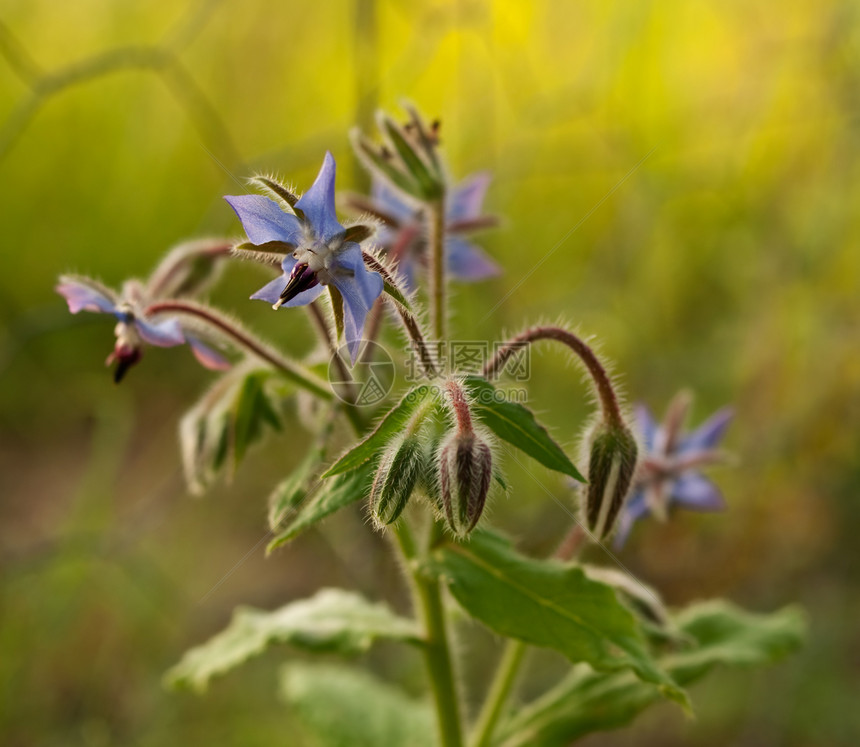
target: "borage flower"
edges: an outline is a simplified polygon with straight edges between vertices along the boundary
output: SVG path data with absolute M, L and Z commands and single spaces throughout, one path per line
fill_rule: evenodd
M 502 269 L 481 249 L 463 236 L 496 225 L 496 218 L 482 213 L 482 206 L 491 177 L 488 173 L 482 172 L 468 177 L 449 191 L 446 197 L 445 223 L 445 246 L 446 268 L 449 277 L 465 282 L 473 282 L 501 275 Z M 383 223 L 376 240 L 397 264 L 409 287 L 414 289 L 416 268 L 427 265 L 427 250 L 424 214 L 419 206 L 410 204 L 374 172 L 370 200 L 354 194 L 348 198 L 348 204 L 356 210 L 371 213 Z
M 719 511 L 725 509 L 725 501 L 719 489 L 698 470 L 703 466 L 724 460 L 725 456 L 717 447 L 732 417 L 731 408 L 722 408 L 691 433 L 681 433 L 691 401 L 690 395 L 682 392 L 673 399 L 661 424 L 657 424 L 648 409 L 641 405 L 636 408 L 636 419 L 642 436 L 643 456 L 636 473 L 633 490 L 622 512 L 614 542 L 616 549 L 623 545 L 634 523 L 650 514 L 665 521 L 671 508 L 675 506 L 702 512 Z
M 188 343 L 199 362 L 206 367 L 215 370 L 224 370 L 230 367 L 229 361 L 216 351 L 182 328 L 178 320 L 162 314 L 150 319 L 144 313 L 146 298 L 144 286 L 137 280 L 126 281 L 120 294 L 88 278 L 67 275 L 61 276 L 55 290 L 66 299 L 71 314 L 83 311 L 112 314 L 118 321 L 115 328 L 116 342 L 113 352 L 107 358 L 106 365 L 117 364 L 113 374 L 115 382 L 120 382 L 130 368 L 142 358 L 144 343 L 160 347 L 171 347 Z
M 250 297 L 271 303 L 275 309 L 310 304 L 323 292 L 325 286 L 333 286 L 343 298 L 344 331 L 353 363 L 358 355 L 363 327 L 368 313 L 383 289 L 383 279 L 378 273 L 366 270 L 359 242 L 370 234 L 365 226 L 344 227 L 338 220 L 335 211 L 334 189 L 336 164 L 332 156 L 327 152 L 321 169 L 311 188 L 292 205 L 293 213 L 288 212 L 268 197 L 257 195 L 229 196 L 225 197 L 238 216 L 252 246 L 247 248 L 285 254 L 281 263 L 284 276 L 270 282 Z

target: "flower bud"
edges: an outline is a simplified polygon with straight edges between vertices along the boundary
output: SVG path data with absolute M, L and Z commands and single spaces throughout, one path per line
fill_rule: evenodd
M 466 536 L 476 525 L 482 513 L 492 477 L 492 455 L 488 444 L 476 432 L 454 432 L 444 441 L 439 451 L 439 482 L 442 504 L 449 526 L 454 533 L 461 537 Z
M 626 426 L 600 423 L 591 437 L 586 504 L 585 508 L 587 526 L 597 540 L 604 539 L 611 531 L 629 490 L 635 470 L 638 450 L 634 436 Z
M 375 524 L 380 527 L 393 523 L 400 515 L 407 504 L 423 467 L 422 451 L 420 441 L 415 434 L 404 435 L 400 434 L 390 442 L 379 463 L 371 490 L 370 499 L 371 513 Z

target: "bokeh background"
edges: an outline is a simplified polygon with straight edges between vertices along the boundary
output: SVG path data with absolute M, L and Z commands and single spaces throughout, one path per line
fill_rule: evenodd
M 275 689 L 281 650 L 217 682 L 205 697 L 165 692 L 160 676 L 187 648 L 223 628 L 237 603 L 271 608 L 330 583 L 407 604 L 397 572 L 359 509 L 345 512 L 267 559 L 264 552 L 266 494 L 298 459 L 309 437 L 299 422 L 253 453 L 233 479 L 199 500 L 187 496 L 179 465 L 175 425 L 211 378 L 185 350 L 152 350 L 119 388 L 101 365 L 112 345 L 111 321 L 98 315 L 70 316 L 51 286 L 59 272 L 84 271 L 112 285 L 148 271 L 167 248 L 188 237 L 238 234 L 238 225 L 221 198 L 255 170 L 278 172 L 300 186 L 310 184 L 326 148 L 339 160 L 339 186 L 361 189 L 367 181 L 351 157 L 346 133 L 356 122 L 369 129 L 377 105 L 394 111 L 404 96 L 441 121 L 450 171 L 457 177 L 487 167 L 495 174 L 487 205 L 505 221 L 480 242 L 507 270 L 502 278 L 456 289 L 454 329 L 462 339 L 495 339 L 531 320 L 564 319 L 597 336 L 633 399 L 661 410 L 679 387 L 696 390 L 695 421 L 727 402 L 738 408 L 727 442 L 736 464 L 715 474 L 731 506 L 725 515 L 678 515 L 670 524 L 639 524 L 621 558 L 673 605 L 720 593 L 761 612 L 797 601 L 808 609 L 812 633 L 805 651 L 767 672 L 719 672 L 692 691 L 699 718 L 690 722 L 672 705 L 657 707 L 626 730 L 589 739 L 593 745 L 852 745 L 860 743 L 860 607 L 857 541 L 860 438 L 860 6 L 838 0 L 555 2 L 344 0 L 324 3 L 4 0 L 0 9 L 0 257 L 0 741 L 8 745 L 305 744 Z M 557 541 L 564 517 L 542 487 L 569 501 L 563 481 L 531 462 L 532 476 L 510 465 L 511 495 L 495 500 L 492 517 L 537 551 Z M 573 448 L 590 409 L 578 376 L 559 352 L 548 350 L 533 359 L 533 404 L 561 442 Z M 211 299 L 301 355 L 314 346 L 305 318 L 244 301 L 264 277 L 259 267 L 231 266 Z M 416 686 L 418 662 L 384 647 L 365 663 Z M 464 632 L 463 658 L 472 668 L 488 667 L 497 644 L 477 631 Z M 541 266 L 490 314 L 486 313 L 539 262 Z

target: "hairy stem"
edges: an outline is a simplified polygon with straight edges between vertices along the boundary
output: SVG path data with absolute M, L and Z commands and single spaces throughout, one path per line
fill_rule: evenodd
M 333 400 L 333 395 L 323 382 L 305 370 L 298 364 L 286 358 L 242 328 L 238 323 L 223 316 L 215 310 L 190 301 L 174 300 L 166 300 L 150 304 L 143 313 L 148 316 L 163 313 L 168 313 L 191 317 L 227 337 L 236 345 L 247 352 L 268 363 L 281 372 L 283 376 L 324 400 Z
M 394 524 L 394 532 L 408 572 L 415 606 L 422 621 L 424 630 L 424 645 L 422 649 L 433 696 L 442 747 L 461 747 L 463 743 L 460 711 L 449 646 L 445 614 L 439 581 L 426 575 L 416 561 L 416 545 L 404 522 Z M 438 521 L 431 526 L 431 548 L 439 532 Z
M 438 341 L 445 339 L 446 325 L 446 298 L 445 265 L 444 246 L 445 224 L 445 216 L 444 197 L 428 204 L 429 213 L 428 232 L 428 240 L 430 263 L 430 283 L 432 326 L 434 338 Z
M 412 343 L 414 349 L 418 355 L 427 378 L 434 378 L 438 373 L 434 360 L 418 321 L 413 313 L 390 295 L 386 293 L 383 298 L 391 304 L 399 316 L 404 328 Z M 366 265 L 372 270 L 380 273 L 385 283 L 391 286 L 403 295 L 406 295 L 392 274 L 379 259 L 367 252 L 363 252 L 363 257 Z
M 609 376 L 596 354 L 582 339 L 572 332 L 563 328 L 550 326 L 537 326 L 528 329 L 508 342 L 496 352 L 494 356 L 484 367 L 484 376 L 489 379 L 495 377 L 501 373 L 507 360 L 524 346 L 540 340 L 553 340 L 566 345 L 584 364 L 595 385 L 605 421 L 610 425 L 620 427 L 624 425 L 618 399 Z

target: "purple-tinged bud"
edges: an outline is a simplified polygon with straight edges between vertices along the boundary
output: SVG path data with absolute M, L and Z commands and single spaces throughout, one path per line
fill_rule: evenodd
M 380 527 L 390 524 L 397 520 L 409 501 L 423 467 L 423 452 L 418 437 L 413 434 L 399 434 L 388 445 L 379 463 L 371 490 L 370 499 L 371 514 L 376 525 Z
M 602 540 L 610 534 L 630 489 L 636 466 L 638 449 L 634 436 L 626 426 L 601 423 L 596 428 L 590 439 L 590 449 L 587 490 L 585 508 L 587 526 L 596 540 Z
M 490 448 L 486 441 L 474 432 L 461 432 L 453 432 L 443 443 L 439 451 L 439 486 L 442 504 L 448 524 L 453 532 L 462 538 L 468 535 L 476 525 L 483 511 L 492 478 L 492 456 Z
M 317 285 L 318 281 L 316 273 L 310 269 L 308 264 L 304 263 L 297 263 L 292 270 L 286 285 L 278 300 L 274 305 L 275 310 L 301 293 Z
M 105 364 L 109 366 L 116 363 L 116 367 L 114 371 L 114 382 L 119 384 L 130 368 L 141 360 L 143 354 L 141 338 L 134 326 L 132 314 L 128 313 L 125 321 L 120 321 L 115 328 L 116 340 L 114 350 L 107 358 Z
M 114 372 L 114 382 L 119 384 L 130 368 L 141 360 L 142 356 L 142 348 L 139 346 L 133 346 L 118 340 L 113 351 L 106 360 L 106 365 L 109 366 L 115 363 L 117 364 Z

